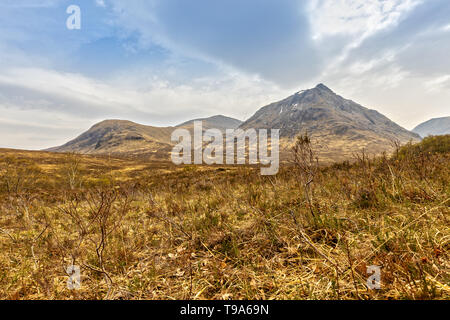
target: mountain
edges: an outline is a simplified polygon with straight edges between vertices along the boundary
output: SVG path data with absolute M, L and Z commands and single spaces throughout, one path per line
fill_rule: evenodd
M 239 120 L 221 115 L 218 115 L 207 118 L 204 118 L 191 120 L 181 124 L 176 127 L 188 128 L 192 128 L 195 121 L 202 121 L 204 130 L 213 129 L 220 129 L 223 133 L 227 129 L 235 129 L 239 127 L 243 122 Z
M 335 93 L 323 84 L 319 84 L 315 88 L 301 91 L 281 101 L 273 103 L 262 108 L 253 116 L 245 122 L 223 116 L 216 116 L 197 120 L 203 121 L 203 130 L 214 128 L 223 130 L 236 128 L 247 129 L 280 129 L 282 156 L 286 155 L 297 135 L 307 132 L 311 137 L 322 160 L 327 162 L 352 158 L 354 154 L 364 149 L 370 154 L 378 154 L 384 151 L 391 151 L 393 140 L 398 140 L 403 143 L 411 141 L 420 141 L 420 136 L 401 127 L 376 111 L 368 109 L 350 100 L 345 99 Z M 107 120 L 97 124 L 75 139 L 62 146 L 50 149 L 47 151 L 62 152 L 73 152 L 87 154 L 105 154 L 147 157 L 161 159 L 169 159 L 173 144 L 170 140 L 171 134 L 176 128 L 183 128 L 193 131 L 194 119 L 174 127 L 157 127 L 147 126 L 124 120 Z
M 90 129 L 73 140 L 61 146 L 48 149 L 45 151 L 58 152 L 72 152 L 84 154 L 100 154 L 123 155 L 139 157 L 144 156 L 157 159 L 168 159 L 173 146 L 171 139 L 171 135 L 174 130 L 178 128 L 193 129 L 194 120 L 189 121 L 174 127 L 156 127 L 143 125 L 124 120 L 105 120 L 91 127 Z M 208 118 L 198 119 L 203 121 L 203 129 L 216 128 L 223 130 L 227 128 L 233 129 L 238 127 L 242 122 L 236 119 L 231 118 L 219 115 Z
M 394 140 L 398 140 L 402 143 L 421 140 L 419 136 L 401 127 L 377 111 L 368 109 L 350 100 L 345 99 L 335 93 L 323 84 L 319 84 L 315 88 L 301 91 L 281 101 L 270 104 L 262 108 L 240 126 L 241 129 L 267 129 L 276 128 L 280 129 L 281 146 L 289 147 L 294 141 L 297 135 L 307 132 L 311 137 L 322 159 L 327 160 L 339 160 L 351 158 L 355 153 L 364 149 L 369 153 L 379 153 L 390 150 Z
M 425 137 L 431 135 L 443 135 L 450 134 L 450 117 L 443 117 L 441 118 L 435 118 L 425 122 L 419 125 L 415 128 L 412 131 L 418 134 L 422 137 Z
M 147 126 L 124 120 L 105 120 L 95 125 L 75 139 L 59 147 L 49 149 L 46 151 L 61 152 L 72 152 L 84 154 L 126 154 L 131 156 L 135 155 L 150 154 L 160 154 L 165 151 L 169 152 L 171 149 L 170 135 L 174 128 L 166 127 L 164 128 Z

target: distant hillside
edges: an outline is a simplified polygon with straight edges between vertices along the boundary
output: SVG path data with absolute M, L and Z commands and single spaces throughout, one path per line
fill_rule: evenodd
M 58 152 L 72 152 L 84 154 L 104 154 L 133 156 L 137 157 L 144 156 L 157 159 L 168 159 L 170 152 L 173 147 L 171 140 L 171 133 L 177 128 L 193 129 L 193 124 L 195 120 L 188 121 L 175 127 L 156 127 L 143 125 L 124 120 L 105 120 L 95 125 L 78 137 L 61 146 L 48 149 L 45 151 Z M 219 115 L 210 118 L 198 119 L 203 121 L 203 129 L 217 128 L 223 130 L 236 128 L 242 122 L 235 119 Z
M 364 148 L 368 153 L 379 153 L 390 150 L 393 140 L 398 140 L 403 143 L 410 141 L 419 141 L 420 137 L 416 134 L 406 130 L 375 110 L 368 109 L 350 100 L 345 99 L 335 93 L 323 84 L 319 84 L 315 88 L 301 91 L 281 101 L 273 103 L 262 108 L 239 127 L 243 129 L 254 128 L 279 128 L 281 137 L 284 142 L 283 146 L 289 146 L 297 135 L 308 132 L 324 160 L 336 160 L 347 159 Z
M 185 122 L 176 127 L 181 127 L 188 128 L 193 127 L 195 121 L 203 121 L 203 129 L 218 129 L 224 132 L 227 129 L 235 129 L 239 127 L 243 122 L 239 120 L 221 115 L 219 115 L 206 118 L 196 119 Z
M 418 134 L 422 137 L 425 137 L 431 135 L 443 135 L 450 134 L 450 117 L 441 117 L 443 118 L 438 118 L 432 119 L 423 123 L 419 125 L 415 128 L 412 131 Z
M 127 154 L 131 156 L 135 155 L 150 154 L 158 155 L 162 152 L 169 152 L 171 148 L 170 137 L 173 128 L 168 127 L 164 128 L 141 125 L 130 121 L 120 120 L 105 120 L 95 125 L 75 139 L 59 147 L 49 149 L 46 151 L 61 152 L 72 152 L 86 154 Z

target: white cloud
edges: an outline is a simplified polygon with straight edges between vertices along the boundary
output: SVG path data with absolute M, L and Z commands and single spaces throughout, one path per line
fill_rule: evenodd
M 139 45 L 147 48 L 155 44 L 179 55 L 200 60 L 220 66 L 232 67 L 251 74 L 257 74 L 267 80 L 276 82 L 281 85 L 293 87 L 315 75 L 321 67 L 319 59 L 320 53 L 316 51 L 309 34 L 309 24 L 304 8 L 307 1 L 285 0 L 281 3 L 270 1 L 249 0 L 245 1 L 236 0 L 218 1 L 200 0 L 189 2 L 182 0 L 137 0 L 130 2 L 112 0 L 111 4 L 116 15 L 114 20 L 117 26 L 139 36 Z
M 442 75 L 426 82 L 425 84 L 425 88 L 426 88 L 428 92 L 436 93 L 446 89 L 450 89 L 450 74 L 445 74 L 447 75 Z
M 105 0 L 95 0 L 97 6 L 102 7 L 106 7 L 106 5 L 104 1 Z
M 450 24 L 449 24 L 447 25 L 446 25 L 443 27 L 442 28 L 443 31 L 450 31 Z
M 193 78 L 190 84 L 173 84 L 155 75 L 150 76 L 144 72 L 127 77 L 120 75 L 106 83 L 78 74 L 58 72 L 51 70 L 32 68 L 12 68 L 3 71 L 0 77 L 0 113 L 7 116 L 0 117 L 3 128 L 0 133 L 8 128 L 8 139 L 5 134 L 0 140 L 0 147 L 10 146 L 12 137 L 16 132 L 18 137 L 14 142 L 17 148 L 43 148 L 57 145 L 74 137 L 74 132 L 80 133 L 98 121 L 114 118 L 130 120 L 145 124 L 161 126 L 174 125 L 192 118 L 222 114 L 243 119 L 249 117 L 260 107 L 274 100 L 282 98 L 289 93 L 281 90 L 276 86 L 257 77 L 251 77 L 231 71 L 219 78 Z M 48 128 L 28 136 L 29 142 L 23 135 L 24 125 L 33 128 Z M 53 135 L 57 130 L 58 136 Z
M 310 20 L 313 27 L 313 38 L 320 39 L 323 37 L 337 35 L 341 34 L 358 36 L 360 41 L 378 31 L 395 25 L 403 15 L 409 11 L 415 6 L 421 2 L 417 0 L 367 0 L 363 1 L 355 0 L 311 0 L 310 7 Z
M 0 9 L 1 7 L 8 8 L 40 8 L 51 7 L 55 6 L 62 1 L 58 0 L 42 0 L 38 1 L 34 0 L 3 0 L 0 4 Z

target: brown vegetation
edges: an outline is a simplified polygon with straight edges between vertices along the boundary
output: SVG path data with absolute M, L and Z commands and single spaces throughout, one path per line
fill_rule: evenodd
M 450 298 L 449 255 L 450 228 L 448 217 L 450 210 L 450 136 L 426 138 L 422 144 L 402 147 L 392 156 L 383 156 L 372 159 L 360 155 L 355 161 L 316 168 L 314 158 L 309 153 L 309 144 L 304 141 L 296 166 L 285 166 L 276 177 L 262 177 L 256 167 L 175 167 L 168 163 L 147 163 L 122 159 L 4 150 L 0 151 L 0 298 L 7 299 L 444 299 Z M 382 267 L 382 290 L 370 290 L 366 287 L 367 269 L 371 264 Z M 77 265 L 81 267 L 82 285 L 80 290 L 67 290 L 68 265 Z

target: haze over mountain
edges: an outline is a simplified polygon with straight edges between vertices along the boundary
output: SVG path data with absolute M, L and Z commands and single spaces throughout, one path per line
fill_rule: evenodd
M 243 122 L 243 121 L 221 115 L 217 115 L 207 118 L 203 118 L 191 120 L 183 123 L 177 126 L 178 127 L 190 128 L 193 127 L 195 121 L 202 121 L 203 128 L 204 130 L 213 129 L 220 129 L 223 133 L 227 129 L 235 129 L 239 127 Z
M 430 135 L 443 135 L 450 134 L 450 117 L 443 117 L 441 118 L 435 118 L 427 121 L 419 125 L 412 130 L 414 132 L 418 134 L 422 137 L 426 137 Z
M 215 128 L 222 130 L 239 128 L 244 129 L 280 129 L 281 147 L 287 150 L 298 135 L 307 132 L 312 138 L 321 157 L 325 160 L 341 160 L 350 158 L 353 154 L 363 149 L 372 154 L 390 150 L 394 139 L 404 143 L 410 141 L 420 141 L 420 136 L 401 127 L 376 111 L 368 109 L 350 100 L 345 99 L 335 93 L 323 84 L 319 84 L 315 88 L 301 91 L 281 101 L 273 103 L 262 108 L 253 116 L 243 123 L 236 119 L 226 117 L 221 115 L 202 119 L 204 130 Z M 175 127 L 155 127 L 142 125 L 122 120 L 107 120 L 95 125 L 77 138 L 59 147 L 48 149 L 55 152 L 73 152 L 89 154 L 112 154 L 132 156 L 148 156 L 168 160 L 173 144 L 170 140 L 171 133 L 177 128 L 185 128 L 192 131 L 194 120 L 188 121 Z

